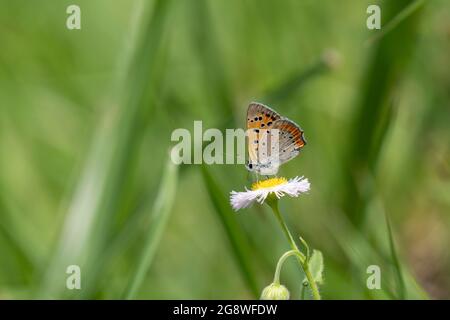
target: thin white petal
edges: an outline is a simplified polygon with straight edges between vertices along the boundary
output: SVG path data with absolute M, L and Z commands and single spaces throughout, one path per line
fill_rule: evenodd
M 240 209 L 245 208 L 249 206 L 255 201 L 258 196 L 258 193 L 254 191 L 248 190 L 244 192 L 240 192 L 232 191 L 231 194 L 230 201 L 233 208 L 236 211 Z
M 265 201 L 267 197 L 270 193 L 274 193 L 278 199 L 286 195 L 293 197 L 298 197 L 300 194 L 308 192 L 310 189 L 310 184 L 307 178 L 299 177 L 298 176 L 285 183 L 277 186 L 255 190 L 248 190 L 247 187 L 245 192 L 239 192 L 233 191 L 231 192 L 230 201 L 231 205 L 235 211 L 246 208 L 252 204 L 256 201 L 261 204 Z

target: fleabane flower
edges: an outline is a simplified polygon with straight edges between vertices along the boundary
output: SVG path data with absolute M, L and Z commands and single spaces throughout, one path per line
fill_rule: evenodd
M 273 283 L 263 289 L 260 299 L 263 300 L 289 300 L 290 296 L 288 289 L 284 286 L 278 283 Z
M 303 178 L 303 177 L 298 177 L 288 180 L 283 177 L 277 177 L 255 182 L 252 186 L 250 190 L 245 187 L 246 191 L 240 192 L 232 191 L 230 198 L 231 205 L 235 211 L 248 207 L 255 202 L 262 204 L 270 194 L 274 194 L 279 199 L 286 195 L 293 197 L 297 197 L 301 194 L 310 191 L 310 184 L 307 178 Z

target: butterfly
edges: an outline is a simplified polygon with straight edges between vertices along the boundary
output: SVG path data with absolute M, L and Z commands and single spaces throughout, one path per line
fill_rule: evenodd
M 289 119 L 285 118 L 269 107 L 257 102 L 253 102 L 248 105 L 247 116 L 248 154 L 249 159 L 246 163 L 246 168 L 250 171 L 262 175 L 274 175 L 278 173 L 279 166 L 294 158 L 299 154 L 301 149 L 306 145 L 306 141 L 304 137 L 303 130 L 295 123 Z

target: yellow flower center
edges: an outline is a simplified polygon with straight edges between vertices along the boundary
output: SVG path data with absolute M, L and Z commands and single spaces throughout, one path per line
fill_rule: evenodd
M 282 177 L 274 177 L 276 178 L 271 178 L 253 183 L 252 188 L 251 188 L 253 191 L 256 190 L 273 187 L 280 185 L 285 184 L 288 182 L 286 178 Z

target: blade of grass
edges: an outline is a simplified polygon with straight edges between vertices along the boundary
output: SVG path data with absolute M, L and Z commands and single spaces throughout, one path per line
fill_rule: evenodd
M 384 210 L 383 209 L 384 212 L 387 230 L 389 242 L 389 246 L 391 253 L 392 261 L 394 265 L 396 275 L 397 283 L 397 287 L 398 297 L 403 300 L 406 299 L 406 295 L 404 279 L 394 242 L 391 225 L 390 220 L 388 213 Z
M 342 266 L 350 274 L 353 281 L 352 285 L 355 288 L 353 294 L 365 294 L 367 298 L 373 299 L 379 297 L 394 299 L 395 295 L 387 278 L 382 276 L 382 281 L 381 290 L 366 290 L 366 269 L 369 265 L 376 264 L 381 266 L 385 259 L 379 252 L 374 249 L 372 245 L 367 239 L 365 235 L 355 228 L 348 218 L 344 217 L 340 219 L 335 219 L 335 223 L 326 226 L 327 231 L 335 240 L 337 245 L 342 248 L 342 252 L 350 264 Z
M 131 299 L 135 298 L 137 292 L 145 278 L 147 272 L 151 265 L 154 256 L 166 226 L 175 196 L 177 184 L 178 172 L 178 166 L 175 165 L 169 160 L 164 173 L 156 198 L 152 212 L 152 220 L 148 232 L 147 238 L 131 280 L 128 287 L 125 292 L 123 297 L 126 299 Z
M 318 61 L 310 66 L 306 70 L 302 70 L 296 73 L 279 84 L 274 88 L 268 91 L 264 96 L 263 100 L 267 105 L 280 104 L 289 99 L 304 85 L 310 80 L 331 70 L 339 64 L 339 54 L 331 49 L 324 52 Z
M 189 9 L 190 15 L 189 19 L 190 23 L 190 32 L 196 53 L 203 66 L 202 70 L 203 72 L 205 88 L 209 88 L 208 91 L 212 93 L 212 99 L 217 107 L 215 110 L 221 113 L 223 117 L 227 117 L 233 114 L 233 107 L 232 95 L 225 70 L 224 65 L 221 61 L 221 52 L 218 47 L 217 40 L 213 32 L 214 26 L 210 18 L 208 3 L 204 0 L 190 0 L 187 4 Z
M 259 297 L 259 288 L 257 284 L 255 269 L 252 262 L 253 255 L 243 229 L 239 224 L 236 218 L 236 214 L 232 211 L 229 203 L 225 195 L 226 193 L 222 190 L 209 171 L 206 165 L 202 165 L 201 170 L 206 189 L 213 205 L 220 218 L 231 245 L 232 251 L 240 268 L 242 275 L 254 297 Z
M 346 175 L 341 178 L 344 183 L 342 201 L 343 212 L 347 214 L 355 225 L 361 225 L 364 220 L 364 210 L 372 192 L 367 181 L 367 176 L 375 169 L 382 141 L 388 130 L 391 122 L 393 105 L 392 100 L 407 66 L 415 45 L 415 39 L 422 6 L 407 17 L 379 41 L 373 51 L 373 57 L 363 81 L 361 98 L 356 109 L 353 127 L 351 133 L 349 148 L 345 155 L 344 168 Z M 412 2 L 408 0 L 400 0 L 396 1 L 386 1 L 383 7 L 383 14 L 389 19 L 397 15 Z
M 140 38 L 125 72 L 118 72 L 125 77 L 121 79 L 123 89 L 119 91 L 119 106 L 115 113 L 108 110 L 106 121 L 100 126 L 89 154 L 85 168 L 78 183 L 68 211 L 57 250 L 48 269 L 41 290 L 41 294 L 46 297 L 56 297 L 77 295 L 83 298 L 92 298 L 101 279 L 100 274 L 105 262 L 99 258 L 113 235 L 112 226 L 124 193 L 123 186 L 129 177 L 129 168 L 132 164 L 137 147 L 137 143 L 142 132 L 140 115 L 143 109 L 147 107 L 148 88 L 152 82 L 155 66 L 158 62 L 157 53 L 161 42 L 170 1 L 157 0 L 154 4 L 153 10 L 149 7 L 138 7 L 142 11 L 145 24 Z M 66 267 L 74 263 L 81 267 L 84 286 L 80 293 L 67 292 L 63 286 Z
M 429 299 L 428 295 L 424 290 L 417 282 L 409 270 L 407 265 L 402 263 L 401 259 L 399 257 L 396 247 L 390 218 L 380 197 L 376 201 L 377 209 L 377 213 L 385 215 L 386 230 L 388 235 L 388 250 L 385 245 L 384 248 L 378 248 L 378 252 L 386 257 L 394 267 L 395 280 L 397 285 L 396 298 L 399 299 Z M 390 254 L 390 260 L 388 257 Z
M 407 64 L 415 45 L 415 38 L 421 12 L 423 7 L 419 6 L 403 18 L 402 23 L 397 23 L 376 44 L 373 55 L 373 59 L 363 83 L 362 93 L 360 103 L 357 109 L 352 133 L 353 142 L 345 156 L 344 172 L 346 172 L 342 206 L 343 210 L 357 229 L 363 230 L 368 204 L 374 196 L 374 184 L 371 177 L 376 176 L 377 162 L 384 138 L 389 129 L 393 116 L 393 108 L 396 104 L 394 99 L 401 79 L 406 70 Z M 407 0 L 391 2 L 386 2 L 383 7 L 383 12 L 388 19 L 393 19 L 406 9 L 412 2 Z M 400 290 L 399 296 L 404 296 L 399 278 L 399 270 L 396 266 L 397 275 L 396 280 Z M 401 263 L 397 259 L 398 267 Z M 413 278 L 409 274 L 408 279 Z
M 288 77 L 272 88 L 267 89 L 260 101 L 268 105 L 280 105 L 292 98 L 294 94 L 310 81 L 316 77 L 324 74 L 336 68 L 340 63 L 340 57 L 338 52 L 332 49 L 329 49 L 324 52 L 319 60 L 304 70 L 301 70 Z M 225 117 L 224 118 L 217 127 L 221 130 L 232 127 L 234 125 L 233 116 Z
M 337 243 L 341 248 L 349 263 L 342 266 L 345 270 L 351 270 L 350 274 L 354 277 L 355 285 L 357 288 L 356 292 L 365 288 L 364 284 L 366 280 L 362 275 L 365 274 L 365 269 L 370 265 L 376 264 L 384 269 L 383 264 L 388 269 L 392 263 L 392 258 L 390 258 L 390 253 L 371 242 L 366 231 L 363 232 L 355 226 L 346 216 L 334 219 L 335 223 L 331 225 L 327 225 L 327 229 Z M 398 259 L 399 268 L 401 268 L 403 283 L 405 287 L 405 295 L 410 299 L 429 299 L 428 295 L 417 283 L 413 276 L 406 266 Z M 395 278 L 390 280 L 390 276 L 382 275 L 382 285 L 380 293 L 392 299 L 400 299 L 400 294 L 395 290 L 398 285 L 398 275 L 394 274 Z M 380 294 L 375 290 L 365 290 L 365 293 L 368 298 L 380 298 Z M 376 214 L 383 214 L 383 212 L 379 212 L 380 208 L 378 200 Z
M 367 44 L 370 45 L 374 43 L 379 40 L 395 28 L 404 20 L 425 4 L 425 0 L 416 0 L 410 4 L 406 7 L 387 23 L 384 25 L 380 31 L 370 38 L 368 39 Z
M 203 74 L 206 87 L 209 87 L 214 103 L 222 113 L 221 123 L 218 128 L 224 129 L 229 126 L 233 126 L 233 104 L 231 91 L 226 79 L 226 73 L 222 63 L 220 63 L 220 50 L 218 50 L 216 40 L 213 33 L 213 25 L 210 19 L 207 2 L 203 0 L 194 0 L 189 2 L 191 28 L 190 33 L 192 37 L 195 50 L 204 67 Z M 231 245 L 232 253 L 235 257 L 242 275 L 251 292 L 254 297 L 259 297 L 259 290 L 256 279 L 255 272 L 251 259 L 252 255 L 249 243 L 229 206 L 228 202 L 219 186 L 214 179 L 204 164 L 201 169 L 203 180 L 208 191 L 209 197 L 221 221 Z
M 11 248 L 15 255 L 17 260 L 21 262 L 17 267 L 17 271 L 20 271 L 24 274 L 31 275 L 33 267 L 37 268 L 38 260 L 34 251 L 40 251 L 26 244 L 26 239 L 24 236 L 19 224 L 11 218 L 13 213 L 19 218 L 19 213 L 8 205 L 3 195 L 6 189 L 0 184 L 0 191 L 1 189 L 0 198 L 0 238 L 5 239 L 0 243 L 6 245 Z

